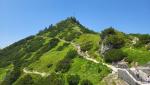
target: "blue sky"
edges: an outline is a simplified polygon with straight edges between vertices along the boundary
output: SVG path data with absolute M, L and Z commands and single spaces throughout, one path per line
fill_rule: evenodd
M 63 19 L 70 16 L 75 16 L 81 23 L 87 27 L 96 31 L 99 32 L 105 28 L 112 26 L 121 31 L 123 31 L 127 33 L 150 33 L 150 0 L 0 0 L 0 35 L 1 33 L 0 40 L 0 48 L 4 47 L 14 42 L 26 37 L 30 35 L 36 34 L 38 31 L 51 24 L 54 24 Z

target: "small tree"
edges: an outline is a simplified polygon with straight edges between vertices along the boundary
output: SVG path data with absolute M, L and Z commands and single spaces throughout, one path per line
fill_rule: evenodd
M 104 53 L 104 58 L 106 62 L 114 62 L 122 60 L 123 58 L 127 56 L 128 55 L 121 50 L 119 49 L 111 49 L 113 50 L 109 50 L 105 55 Z
M 121 35 L 113 35 L 108 37 L 107 37 L 106 41 L 104 43 L 107 45 L 111 45 L 113 49 L 114 48 L 122 48 L 120 47 L 124 46 L 125 42 L 125 40 L 123 36 Z
M 93 46 L 93 45 L 92 41 L 86 41 L 88 42 L 83 42 L 81 45 L 81 49 L 82 51 L 86 51 L 90 50 Z
M 102 40 L 105 39 L 106 36 L 112 35 L 116 34 L 116 32 L 114 28 L 110 27 L 102 31 L 100 35 Z
M 67 79 L 69 85 L 78 85 L 78 82 L 79 84 L 80 79 L 79 75 L 69 75 Z
M 58 72 L 63 72 L 64 73 L 68 71 L 70 67 L 71 60 L 67 58 L 66 58 L 62 60 L 56 65 L 55 71 Z
M 33 85 L 34 83 L 34 81 L 33 81 L 31 76 L 29 75 L 25 75 L 21 78 L 20 79 L 20 80 L 13 85 Z
M 70 68 L 72 61 L 72 59 L 76 57 L 77 53 L 75 50 L 69 50 L 71 51 L 67 52 L 67 54 L 63 60 L 59 61 L 57 65 L 56 66 L 55 71 L 58 72 L 63 72 L 63 73 L 67 72 Z
M 86 79 L 87 80 L 83 80 L 81 83 L 81 85 L 93 85 L 92 82 Z

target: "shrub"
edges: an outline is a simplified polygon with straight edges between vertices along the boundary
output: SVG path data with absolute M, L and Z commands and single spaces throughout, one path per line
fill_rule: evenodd
M 46 41 L 41 37 L 37 37 L 39 38 L 34 39 L 27 43 L 26 48 L 26 52 L 34 52 L 38 49 L 44 45 L 42 44 Z
M 125 42 L 124 37 L 120 35 L 112 35 L 108 37 L 107 37 L 106 41 L 104 43 L 107 45 L 111 45 L 113 49 L 114 48 L 122 48 L 120 47 L 124 46 Z
M 106 36 L 112 35 L 116 34 L 116 32 L 114 28 L 110 27 L 102 31 L 100 35 L 101 37 L 101 39 L 105 39 Z
M 68 50 L 66 57 L 65 55 L 66 58 L 71 59 L 75 58 L 76 54 L 77 56 L 77 51 L 75 50 L 70 50 L 69 52 Z
M 54 73 L 52 73 L 49 77 L 50 85 L 64 85 L 64 80 L 62 76 L 60 75 L 58 75 Z
M 79 75 L 69 75 L 67 78 L 68 84 L 71 85 L 78 85 L 78 84 L 80 80 L 80 79 Z
M 40 30 L 38 34 L 36 35 L 42 35 L 50 31 L 51 31 L 52 27 L 53 29 L 53 25 L 52 23 L 49 27 L 45 27 L 45 29 L 44 30 Z
M 70 34 L 64 37 L 66 38 L 63 38 L 67 41 L 71 41 L 76 38 L 80 36 L 82 34 L 79 32 L 70 32 L 72 33 L 68 33 Z
M 48 64 L 47 67 L 48 68 L 52 67 L 54 65 L 52 64 Z
M 63 72 L 63 73 L 67 72 L 70 68 L 70 64 L 72 63 L 72 59 L 77 55 L 77 52 L 74 50 L 70 50 L 72 51 L 69 51 L 63 60 L 59 61 L 57 65 L 56 66 L 55 71 L 58 72 Z
M 54 73 L 50 73 L 52 74 L 46 77 L 47 78 L 42 78 L 33 85 L 65 85 L 65 81 L 63 76 L 59 74 Z
M 111 50 L 110 50 L 104 54 L 104 58 L 106 62 L 116 62 L 121 60 L 125 57 L 127 57 L 127 54 L 122 51 L 123 50 L 117 49 L 113 49 Z
M 14 69 L 7 74 L 5 78 L 2 82 L 1 85 L 11 85 L 20 77 L 21 73 L 20 68 L 18 67 L 14 67 Z
M 31 35 L 33 36 L 29 36 L 17 42 L 16 42 L 5 48 L 2 50 L 7 51 L 9 48 L 9 50 L 17 46 L 27 43 L 28 40 L 32 40 L 35 36 Z
M 81 46 L 81 50 L 85 52 L 86 51 L 90 50 L 93 46 L 93 45 L 92 41 L 86 41 L 88 42 L 84 42 L 79 46 Z
M 46 33 L 48 29 L 49 28 L 45 27 L 44 30 L 40 30 L 38 34 L 36 35 L 42 35 Z
M 92 82 L 86 79 L 87 80 L 83 80 L 81 83 L 81 85 L 93 85 Z
M 71 63 L 70 59 L 66 58 L 62 60 L 57 64 L 55 71 L 58 72 L 63 72 L 63 73 L 68 71 L 70 67 L 70 63 Z
M 33 85 L 34 83 L 34 82 L 31 76 L 28 74 L 29 75 L 24 75 L 23 77 L 18 80 L 20 81 L 15 82 L 14 85 Z
M 60 51 L 61 51 L 66 47 L 70 44 L 69 43 L 65 43 L 61 46 L 60 46 L 55 50 Z
M 57 45 L 59 41 L 60 40 L 54 38 L 50 40 L 51 41 L 39 49 L 39 52 L 38 50 L 34 56 L 33 55 L 32 61 L 35 61 L 39 59 L 39 57 L 43 56 L 42 55 L 50 50 L 56 46 L 57 46 Z
M 57 26 L 53 26 L 50 30 L 49 28 L 50 32 L 51 33 L 47 36 L 49 37 L 53 37 L 57 36 L 58 33 L 63 30 L 63 27 L 58 27 L 58 24 Z
M 125 57 L 125 61 L 129 63 L 129 64 L 133 62 L 133 59 L 128 57 Z
M 99 65 L 99 66 L 98 70 L 97 70 L 99 74 L 99 80 L 101 80 L 105 77 L 110 73 L 111 73 L 111 69 L 109 69 L 105 64 L 104 66 L 101 62 Z

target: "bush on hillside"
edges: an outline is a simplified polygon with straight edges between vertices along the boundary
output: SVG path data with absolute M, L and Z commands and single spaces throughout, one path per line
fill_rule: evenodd
M 58 72 L 62 72 L 63 73 L 68 71 L 70 67 L 71 60 L 67 58 L 64 59 L 60 61 L 59 62 L 56 67 L 55 71 Z
M 64 85 L 64 81 L 63 76 L 60 75 L 55 73 L 53 73 L 48 77 L 49 79 L 49 81 L 50 85 Z
M 27 59 L 31 57 L 32 55 L 32 53 L 30 52 L 28 53 L 26 53 L 24 59 Z
M 14 43 L 11 45 L 1 50 L 0 58 L 1 56 L 0 63 L 0 67 L 4 67 L 10 65 L 11 63 L 12 62 L 17 59 L 19 59 L 26 54 L 26 51 L 23 50 L 27 47 L 26 46 L 25 44 L 29 42 L 27 41 L 32 41 L 30 40 L 34 39 L 35 36 L 30 36 L 26 38 Z
M 125 61 L 129 63 L 130 65 L 133 61 L 133 59 L 128 57 L 125 57 Z
M 56 46 L 57 46 L 57 45 L 59 42 L 59 40 L 54 38 L 50 40 L 50 42 L 45 45 L 38 50 L 34 56 L 33 56 L 31 61 L 33 62 L 34 61 L 38 60 L 42 55 L 50 50 Z
M 121 60 L 126 57 L 127 57 L 127 54 L 122 51 L 123 50 L 117 49 L 111 49 L 113 50 L 109 50 L 105 55 L 104 53 L 104 58 L 106 62 L 116 62 Z
M 67 78 L 68 84 L 71 85 L 78 85 L 80 80 L 80 79 L 79 75 L 69 75 Z
M 30 36 L 19 41 L 14 43 L 7 47 L 2 50 L 5 52 L 16 47 L 17 46 L 19 46 L 23 44 L 28 43 L 26 42 L 34 38 L 36 36 L 31 35 L 33 36 Z
M 123 36 L 119 35 L 112 35 L 108 37 L 107 36 L 106 42 L 105 40 L 104 44 L 112 46 L 112 48 L 120 48 L 124 46 L 125 44 L 125 40 Z
M 77 52 L 74 50 L 72 50 L 68 52 L 64 59 L 58 62 L 55 69 L 56 72 L 60 72 L 64 73 L 68 71 L 69 70 L 71 65 L 70 64 L 72 63 L 72 59 L 75 58 L 76 54 L 77 56 Z
M 14 83 L 14 85 L 33 85 L 34 83 L 33 79 L 32 78 L 28 73 L 27 75 L 25 75 L 19 79 L 19 81 Z
M 33 41 L 28 42 L 26 46 L 26 52 L 34 52 L 39 49 L 39 48 L 43 46 L 43 43 L 46 41 L 41 37 L 36 37 L 38 38 L 31 40 Z
M 79 46 L 81 46 L 81 50 L 85 52 L 86 51 L 90 50 L 93 46 L 93 45 L 92 41 L 86 41 L 88 42 L 84 42 Z
M 5 78 L 0 84 L 3 85 L 11 85 L 20 77 L 21 73 L 21 71 L 19 67 L 14 67 L 14 69 L 8 73 L 7 74 Z
M 101 62 L 99 65 L 99 67 L 97 71 L 99 74 L 99 80 L 101 80 L 105 77 L 110 73 L 111 73 L 111 71 L 107 66 L 102 64 Z
M 38 34 L 36 35 L 42 35 L 46 33 L 48 29 L 49 28 L 45 27 L 44 30 L 40 30 Z
M 72 32 L 64 38 L 66 41 L 70 41 L 74 40 L 74 39 L 79 37 L 81 34 L 80 32 Z
M 50 30 L 49 28 L 50 33 L 49 33 L 48 37 L 53 37 L 57 36 L 58 32 L 59 34 L 61 30 L 62 32 L 63 28 L 57 26 L 53 26 Z
M 68 51 L 66 56 L 65 57 L 69 59 L 74 59 L 76 57 L 77 53 L 77 51 L 75 50 L 72 50 Z
M 115 35 L 116 33 L 115 29 L 111 27 L 108 28 L 102 31 L 100 35 L 102 40 L 106 38 L 104 37 L 111 35 Z
M 52 67 L 54 65 L 52 64 L 48 64 L 47 67 L 48 68 Z
M 35 83 L 38 83 L 34 85 L 65 85 L 65 81 L 63 76 L 59 74 L 54 73 L 50 73 L 52 74 L 48 76 L 49 77 L 44 78 L 41 80 Z
M 93 85 L 92 82 L 86 79 L 87 80 L 82 80 L 81 83 L 81 85 Z
M 61 46 L 60 46 L 55 50 L 60 51 L 61 51 L 66 47 L 70 44 L 69 43 L 65 43 Z

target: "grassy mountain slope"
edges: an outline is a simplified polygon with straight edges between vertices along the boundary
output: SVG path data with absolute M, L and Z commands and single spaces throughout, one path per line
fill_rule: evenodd
M 30 36 L 15 43 L 5 48 L 0 50 L 0 84 L 3 85 L 78 85 L 76 84 L 83 85 L 107 85 L 105 81 L 103 80 L 111 71 L 107 66 L 103 65 L 104 59 L 107 63 L 106 58 L 110 61 L 119 61 L 123 59 L 128 62 L 131 67 L 136 61 L 140 65 L 144 65 L 150 61 L 150 35 L 144 34 L 127 34 L 118 31 L 111 28 L 104 31 L 100 34 L 90 30 L 85 27 L 78 22 L 74 17 L 71 17 L 61 21 L 55 25 L 51 25 L 35 35 Z M 104 54 L 100 54 L 98 50 L 102 47 L 102 43 L 110 46 L 110 50 Z
M 68 85 L 68 76 L 80 75 L 79 76 L 79 83 L 81 83 L 83 79 L 84 80 L 88 80 L 95 85 L 101 84 L 100 83 L 103 77 L 107 76 L 107 75 L 110 71 L 107 67 L 101 64 L 97 64 L 93 62 L 86 60 L 76 53 L 77 49 L 71 43 L 71 42 L 77 45 L 81 46 L 82 51 L 88 51 L 88 54 L 99 61 L 102 61 L 98 52 L 99 46 L 99 34 L 90 30 L 89 30 L 80 24 L 75 18 L 71 17 L 58 23 L 55 26 L 51 25 L 38 33 L 37 35 L 31 36 L 30 36 L 11 45 L 7 47 L 0 51 L 0 67 L 3 69 L 0 69 L 1 73 L 0 75 L 2 83 L 0 84 L 5 85 L 37 85 L 49 85 L 64 85 L 62 84 Z M 32 71 L 35 71 L 41 73 L 51 74 L 50 75 L 42 77 L 43 76 L 37 74 L 31 73 L 28 74 L 24 72 L 25 67 L 28 71 L 34 72 Z M 6 68 L 10 68 L 9 71 L 6 71 L 5 67 Z M 9 67 L 11 64 L 11 68 Z

